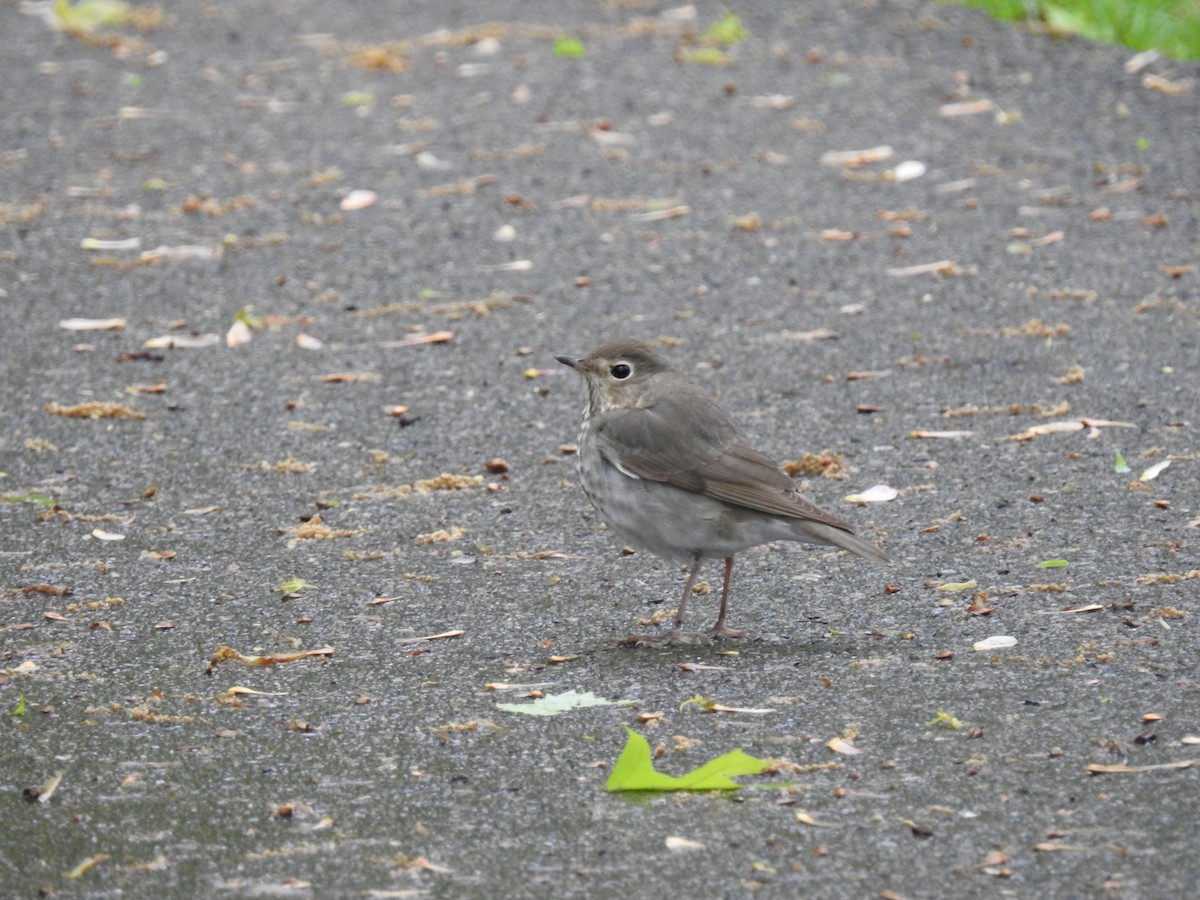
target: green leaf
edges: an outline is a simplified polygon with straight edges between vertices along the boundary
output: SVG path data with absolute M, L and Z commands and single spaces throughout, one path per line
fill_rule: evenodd
M 709 761 L 685 775 L 676 777 L 657 772 L 653 767 L 650 747 L 645 738 L 628 728 L 628 740 L 607 781 L 606 788 L 609 792 L 642 791 L 733 790 L 742 787 L 731 780 L 735 776 L 758 774 L 766 767 L 767 761 L 753 757 L 737 749 Z
M 288 594 L 296 593 L 302 590 L 316 590 L 317 586 L 308 583 L 301 578 L 296 577 L 288 580 L 282 583 L 278 586 L 277 590 L 283 593 Z
M 585 52 L 585 48 L 582 42 L 575 38 L 564 36 L 556 38 L 553 47 L 553 51 L 556 57 L 577 59 L 583 57 Z
M 629 705 L 634 701 L 610 701 L 591 692 L 577 692 L 573 689 L 560 694 L 548 695 L 527 703 L 498 703 L 497 708 L 510 712 L 536 716 L 551 716 L 577 709 L 600 706 Z
M 1119 450 L 1115 452 L 1114 471 L 1118 474 L 1127 474 L 1131 472 L 1131 470 L 1121 452 Z
M 20 693 L 16 707 L 10 712 L 10 716 L 15 717 L 19 717 L 24 715 L 26 711 L 26 702 L 23 694 Z
M 735 44 L 749 37 L 749 33 L 738 16 L 728 11 L 708 29 L 703 36 L 706 42 L 722 44 L 727 46 Z
M 56 504 L 55 499 L 48 495 L 33 493 L 24 493 L 22 494 L 12 493 L 0 495 L 0 500 L 11 503 L 27 503 L 48 508 L 53 508 Z
M 1069 566 L 1069 561 L 1062 559 L 1052 559 L 1036 563 L 1034 567 L 1041 569 L 1060 568 Z
M 930 725 L 939 725 L 954 730 L 958 730 L 963 728 L 963 723 L 958 719 L 945 711 L 939 710 L 936 714 L 935 718 L 928 723 Z

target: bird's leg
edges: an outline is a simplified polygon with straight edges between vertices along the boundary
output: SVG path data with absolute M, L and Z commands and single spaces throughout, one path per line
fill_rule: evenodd
M 687 602 L 692 590 L 702 559 L 702 553 L 696 553 L 689 569 L 681 600 L 678 605 L 671 630 L 667 634 L 651 635 L 631 635 L 622 643 L 654 645 L 677 642 L 689 644 L 695 644 L 701 639 L 695 634 L 686 634 L 682 632 L 682 626 L 685 618 Z
M 694 583 L 702 561 L 702 556 L 698 551 L 695 555 L 687 577 L 682 596 L 678 606 L 669 639 L 673 641 L 687 641 L 689 636 L 684 636 L 681 631 L 685 615 L 687 602 L 691 594 Z
M 734 562 L 734 558 L 732 555 L 725 558 L 725 567 L 723 587 L 718 618 L 713 629 L 713 635 L 723 635 L 731 637 L 738 637 L 742 635 L 741 631 L 730 629 L 726 624 L 726 607 Z

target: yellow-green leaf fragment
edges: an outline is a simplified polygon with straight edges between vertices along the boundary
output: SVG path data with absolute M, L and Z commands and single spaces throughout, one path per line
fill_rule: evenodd
M 318 587 L 308 583 L 301 578 L 293 578 L 285 581 L 278 586 L 277 590 L 283 593 L 288 594 L 296 593 L 302 590 L 314 590 Z
M 54 7 L 55 12 L 64 27 L 89 32 L 99 27 L 122 24 L 128 19 L 130 12 L 130 4 L 116 0 L 81 0 L 73 6 L 66 0 L 56 0 Z
M 686 56 L 686 60 L 690 62 L 713 65 L 726 65 L 729 61 L 729 57 L 725 52 L 715 47 L 705 47 L 696 49 L 689 52 Z
M 56 505 L 57 501 L 51 496 L 43 494 L 29 493 L 12 493 L 0 495 L 0 501 L 11 503 L 27 503 L 48 508 L 52 508 Z
M 953 583 L 948 583 L 938 586 L 937 590 L 948 592 L 960 592 L 974 589 L 977 585 L 977 580 L 973 579 L 968 581 Z
M 628 740 L 607 781 L 606 788 L 609 792 L 644 791 L 732 790 L 740 788 L 731 778 L 743 775 L 761 774 L 768 762 L 736 750 L 722 755 L 682 776 L 676 777 L 657 772 L 653 767 L 650 746 L 644 737 L 628 729 Z
M 572 689 L 560 694 L 548 695 L 526 703 L 498 703 L 497 708 L 505 711 L 536 716 L 551 716 L 578 709 L 601 706 L 628 705 L 634 701 L 612 701 L 599 696 L 589 691 L 579 692 Z
M 704 41 L 724 45 L 733 45 L 749 37 L 749 33 L 738 16 L 731 12 L 727 12 L 705 32 L 703 37 Z
M 554 56 L 562 58 L 582 58 L 585 52 L 585 48 L 582 42 L 574 37 L 563 36 L 555 39 L 553 47 Z
M 252 312 L 253 307 L 248 305 L 241 308 L 235 313 L 234 322 L 243 324 L 249 328 L 262 328 L 265 324 L 265 318 L 254 316 Z
M 1127 474 L 1131 472 L 1131 469 L 1120 451 L 1116 451 L 1114 463 L 1114 472 L 1118 474 Z
M 1034 568 L 1045 569 L 1066 567 L 1069 565 L 1069 561 L 1062 559 L 1051 559 L 1036 563 Z
M 959 730 L 964 727 L 962 722 L 952 715 L 939 709 L 934 718 L 926 724 L 933 725 L 937 725 L 954 730 Z

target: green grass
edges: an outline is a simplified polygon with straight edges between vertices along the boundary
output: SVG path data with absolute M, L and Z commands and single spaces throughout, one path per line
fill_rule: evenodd
M 965 5 L 981 8 L 1000 19 L 1037 22 L 1052 32 L 1077 35 L 1100 42 L 1121 45 L 1138 51 L 1156 49 L 1168 56 L 1181 59 L 1200 59 L 1200 0 L 961 0 Z

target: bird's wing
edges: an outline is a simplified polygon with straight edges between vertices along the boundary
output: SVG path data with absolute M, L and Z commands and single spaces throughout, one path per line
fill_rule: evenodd
M 636 477 L 660 482 L 758 512 L 815 521 L 846 531 L 852 531 L 851 525 L 808 502 L 796 492 L 791 478 L 771 458 L 749 446 L 729 414 L 701 390 L 681 381 L 667 396 L 647 406 L 612 409 L 596 416 L 593 425 L 601 454 L 620 469 Z
M 796 490 L 791 478 L 771 458 L 740 441 L 735 441 L 726 447 L 719 457 L 698 471 L 705 484 L 703 493 L 716 499 L 765 513 L 815 521 L 849 532 L 853 531 L 852 525 L 826 512 L 802 497 Z

